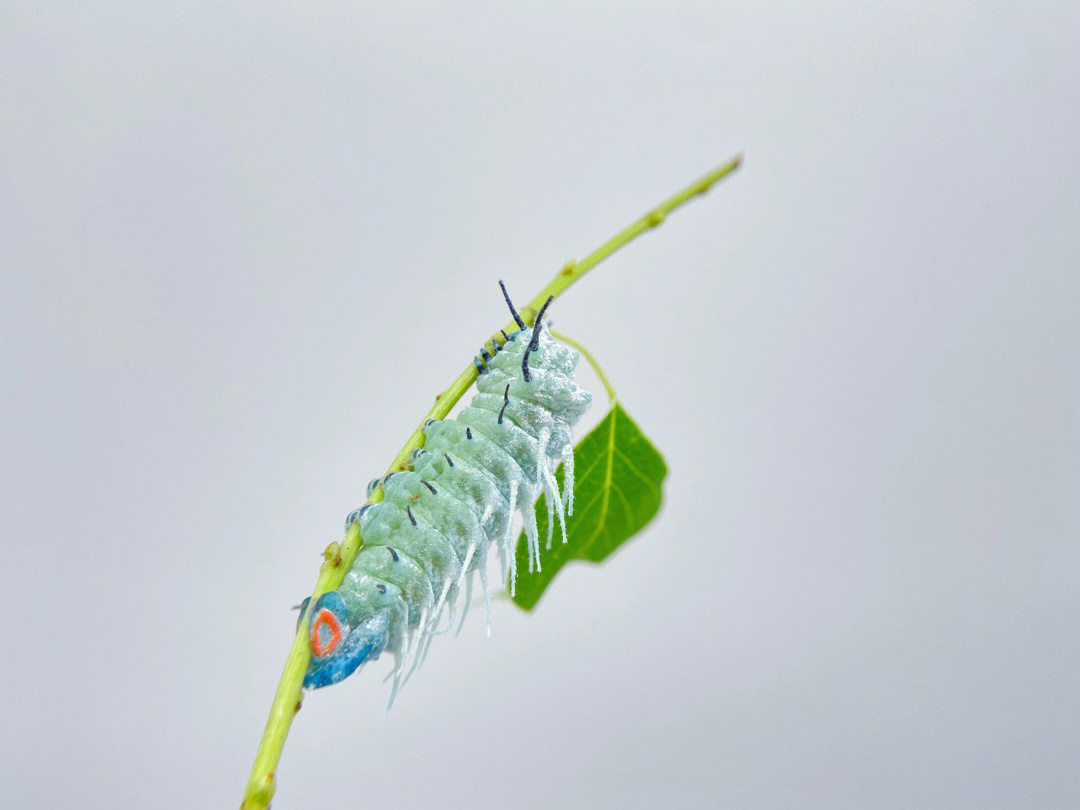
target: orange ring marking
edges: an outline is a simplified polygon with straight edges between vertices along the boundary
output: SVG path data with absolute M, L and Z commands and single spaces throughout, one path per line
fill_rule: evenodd
M 311 647 L 314 654 L 320 657 L 327 655 L 332 652 L 340 641 L 342 636 L 340 624 L 336 616 L 328 608 L 322 608 L 317 616 L 312 626 L 311 637 Z M 324 645 L 321 639 L 320 628 L 324 623 L 329 627 L 331 634 L 330 638 Z

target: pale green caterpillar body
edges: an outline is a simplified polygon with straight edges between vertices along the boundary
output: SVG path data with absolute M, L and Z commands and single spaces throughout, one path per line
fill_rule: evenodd
M 528 544 L 530 570 L 541 565 L 540 545 L 533 503 L 544 492 L 549 515 L 546 543 L 549 549 L 556 515 L 566 542 L 565 516 L 573 514 L 573 452 L 571 430 L 587 408 L 592 397 L 572 380 L 580 353 L 554 339 L 543 327 L 543 307 L 530 329 L 506 300 L 520 328 L 477 358 L 477 392 L 468 406 L 452 419 L 427 422 L 424 447 L 413 454 L 412 470 L 391 473 L 371 486 L 382 485 L 385 498 L 351 513 L 345 527 L 358 521 L 363 544 L 339 589 L 323 594 L 308 611 L 311 658 L 303 686 L 315 689 L 344 679 L 364 663 L 387 651 L 395 656 L 393 694 L 424 657 L 432 637 L 452 627 L 459 597 L 468 609 L 474 574 L 479 573 L 490 619 L 486 566 L 489 548 L 496 546 L 511 594 L 516 578 L 514 514 L 521 512 Z M 562 493 L 554 475 L 557 463 L 564 463 L 565 477 Z

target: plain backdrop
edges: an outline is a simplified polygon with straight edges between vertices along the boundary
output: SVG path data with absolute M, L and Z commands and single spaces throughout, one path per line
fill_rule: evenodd
M 308 696 L 283 753 L 274 808 L 1076 807 L 1080 799 L 1080 9 L 1075 2 L 504 4 L 474 1 L 413 4 L 5 3 L 0 11 L 0 352 L 2 371 L 0 806 L 6 808 L 233 807 L 238 804 L 291 636 L 294 606 L 313 588 L 321 553 L 443 387 L 507 318 L 496 280 L 525 301 L 555 272 L 682 185 L 741 150 L 745 167 L 588 276 L 552 307 L 554 324 L 590 347 L 670 467 L 662 515 L 602 566 L 569 565 L 531 615 L 497 599 L 490 640 L 476 610 L 457 639 L 440 637 L 388 715 L 385 659 L 340 685 Z

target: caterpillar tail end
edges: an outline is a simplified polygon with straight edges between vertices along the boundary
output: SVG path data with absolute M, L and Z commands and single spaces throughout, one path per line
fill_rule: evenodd
M 376 658 L 386 647 L 389 634 L 389 616 L 384 610 L 355 624 L 351 624 L 345 602 L 337 591 L 331 591 L 322 595 L 309 612 L 309 643 L 311 650 L 311 658 L 303 683 L 304 688 L 313 689 L 337 683 L 350 675 L 366 661 Z

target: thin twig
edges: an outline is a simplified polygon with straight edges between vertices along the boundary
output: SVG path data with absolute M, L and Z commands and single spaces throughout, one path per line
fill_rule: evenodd
M 245 791 L 241 810 L 266 810 L 275 790 L 274 775 L 292 719 L 301 706 L 303 678 L 308 666 L 310 655 L 306 611 L 300 623 L 273 700 L 270 713 Z M 699 179 L 659 205 L 578 261 L 568 263 L 530 302 L 520 313 L 529 324 L 549 296 L 557 297 L 594 267 L 636 237 L 662 223 L 668 214 L 694 197 L 707 191 L 718 181 L 738 168 L 742 159 L 740 155 Z M 424 444 L 423 426 L 428 420 L 445 418 L 453 407 L 470 388 L 478 375 L 475 365 L 471 364 L 436 399 L 435 403 L 389 466 L 391 471 L 406 470 L 412 452 Z M 309 605 L 313 605 L 320 595 L 340 586 L 362 544 L 358 524 L 353 523 L 340 543 L 331 543 L 324 552 L 324 561 Z M 382 500 L 383 493 L 380 485 L 369 499 L 369 503 Z M 502 343 L 502 332 L 496 332 L 491 339 Z M 504 329 L 513 330 L 517 324 L 510 323 Z

